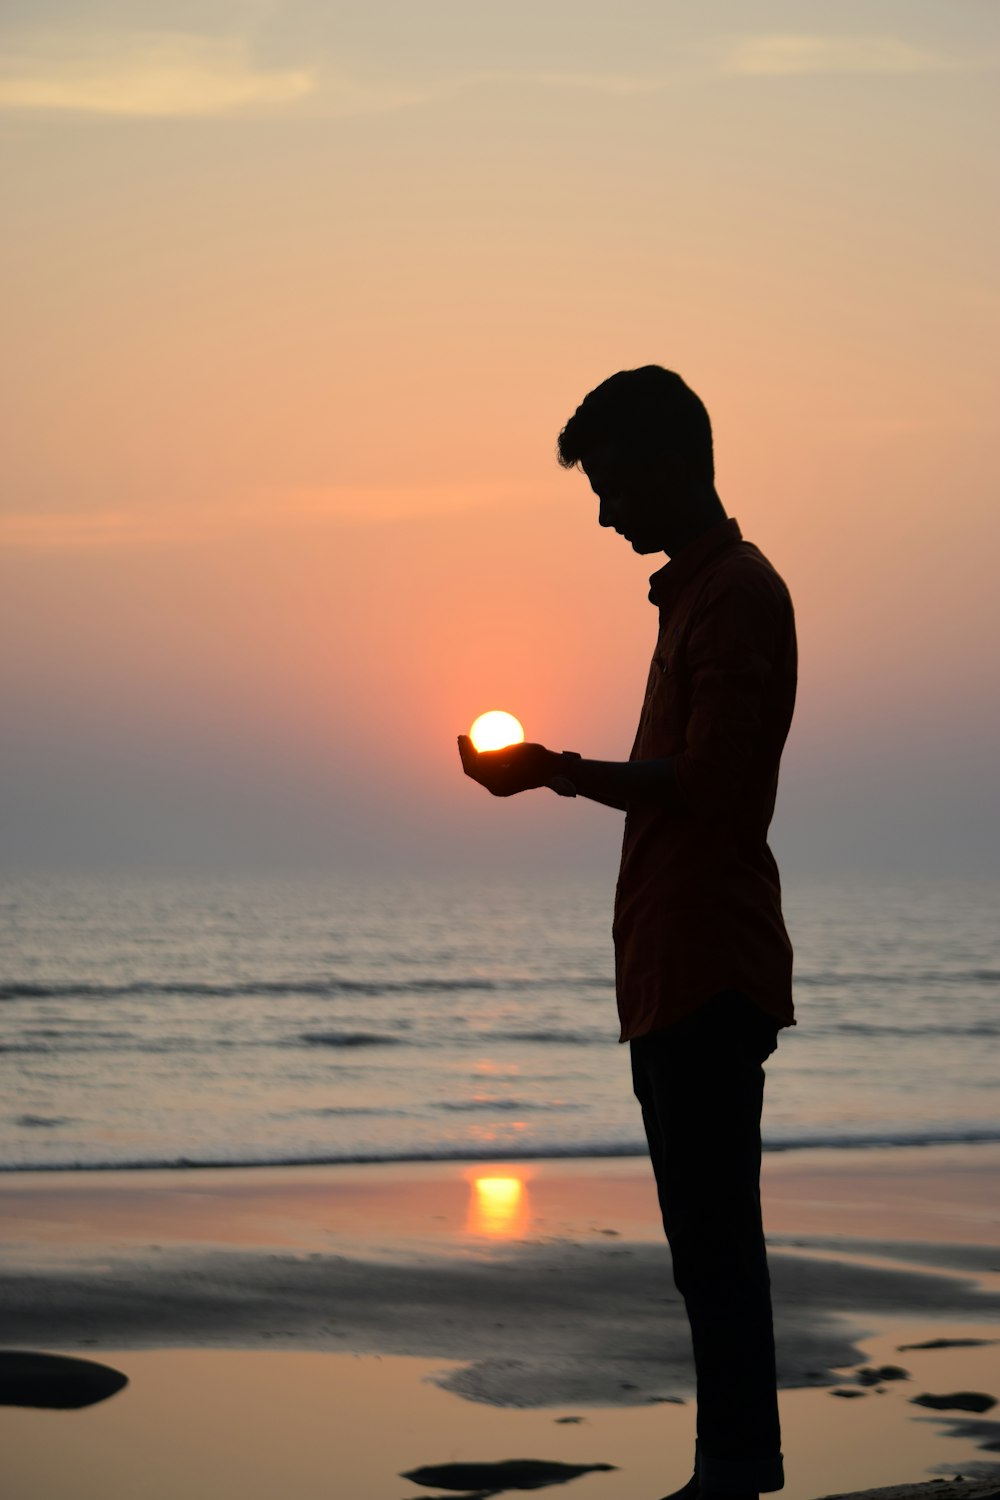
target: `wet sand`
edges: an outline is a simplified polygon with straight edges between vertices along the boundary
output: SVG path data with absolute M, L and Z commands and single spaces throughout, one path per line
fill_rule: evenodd
M 579 1474 L 565 1490 L 583 1500 L 654 1499 L 688 1477 L 693 1443 L 692 1375 L 683 1312 L 671 1281 L 646 1163 L 609 1161 L 32 1176 L 0 1180 L 2 1346 L 83 1354 L 121 1370 L 130 1384 L 113 1398 L 82 1411 L 0 1410 L 0 1466 L 15 1497 L 209 1495 L 343 1495 L 404 1500 L 421 1488 L 400 1476 L 424 1465 L 526 1458 L 614 1468 Z M 765 1198 L 772 1259 L 789 1500 L 954 1475 L 1000 1479 L 1000 1410 L 939 1412 L 913 1405 L 914 1396 L 968 1391 L 1000 1396 L 1000 1343 L 899 1351 L 899 1345 L 1000 1337 L 999 1151 L 983 1147 L 863 1153 L 786 1153 L 766 1160 Z M 873 1383 L 863 1370 L 901 1366 L 909 1376 Z

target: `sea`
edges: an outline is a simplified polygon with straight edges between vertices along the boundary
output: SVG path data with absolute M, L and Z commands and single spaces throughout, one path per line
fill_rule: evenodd
M 502 1160 L 643 1154 L 643 1139 L 615 1010 L 610 924 L 613 891 L 603 879 L 359 878 L 305 875 L 279 878 L 41 877 L 7 880 L 0 889 L 0 1169 L 22 1171 L 430 1160 Z M 766 1070 L 765 1150 L 895 1147 L 1000 1141 L 996 1086 L 1000 1056 L 1000 882 L 853 880 L 786 880 L 785 909 L 796 952 L 797 1027 L 785 1030 Z

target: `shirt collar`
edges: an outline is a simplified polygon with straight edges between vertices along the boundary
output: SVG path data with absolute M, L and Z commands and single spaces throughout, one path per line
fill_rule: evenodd
M 686 546 L 650 577 L 649 599 L 661 609 L 670 605 L 684 585 L 717 553 L 734 546 L 742 540 L 742 534 L 736 519 L 731 517 L 714 525 Z

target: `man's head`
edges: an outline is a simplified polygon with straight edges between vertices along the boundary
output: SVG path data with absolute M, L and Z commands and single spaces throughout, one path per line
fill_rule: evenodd
M 722 512 L 715 490 L 711 423 L 703 403 L 678 375 L 659 366 L 652 365 L 616 373 L 588 394 L 558 437 L 558 459 L 563 468 L 582 467 L 601 503 L 600 522 L 624 535 L 640 554 L 662 550 L 674 553 Z

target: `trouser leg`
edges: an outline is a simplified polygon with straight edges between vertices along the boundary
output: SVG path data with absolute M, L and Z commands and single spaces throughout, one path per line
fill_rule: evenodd
M 745 997 L 729 993 L 714 997 L 686 1022 L 632 1042 L 633 1079 L 642 1111 L 676 1283 L 688 1311 L 696 1367 L 698 1410 L 698 1469 L 702 1491 L 775 1490 L 783 1486 L 769 1277 L 761 1218 L 759 1187 L 763 1059 L 774 1047 L 775 1027 Z

